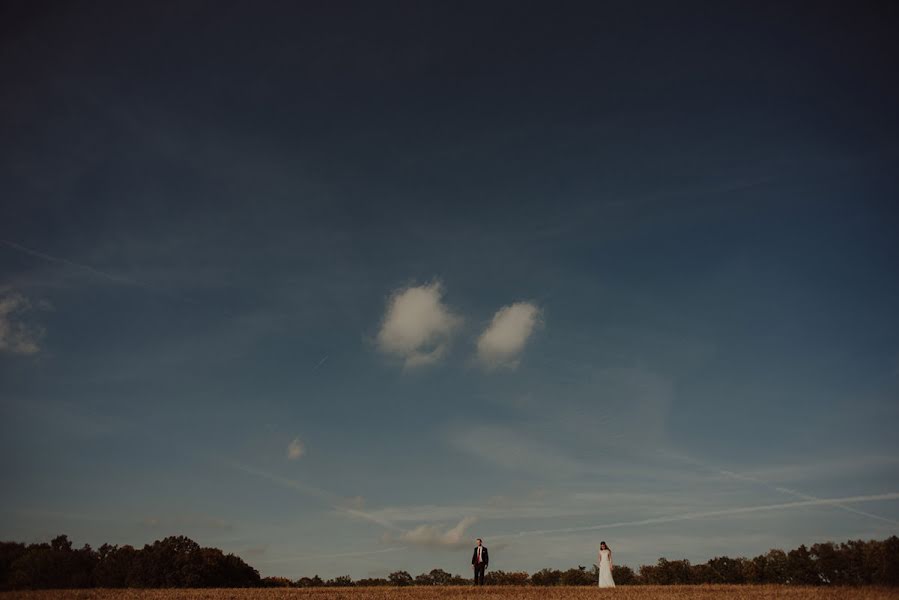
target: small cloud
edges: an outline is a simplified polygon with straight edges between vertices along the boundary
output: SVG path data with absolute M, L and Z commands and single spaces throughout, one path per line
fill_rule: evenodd
M 477 521 L 477 517 L 470 516 L 464 518 L 456 525 L 448 530 L 444 530 L 440 526 L 423 524 L 411 530 L 402 533 L 396 540 L 416 545 L 457 549 L 469 546 L 472 542 L 465 532 Z
M 287 458 L 290 460 L 297 460 L 305 455 L 306 449 L 304 443 L 297 437 L 288 445 L 287 452 Z
M 463 320 L 452 313 L 442 301 L 443 290 L 440 282 L 436 281 L 428 285 L 408 287 L 397 290 L 389 297 L 387 309 L 377 339 L 378 348 L 383 352 L 403 359 L 406 369 L 435 363 L 445 355 L 451 336 Z
M 22 355 L 33 355 L 40 351 L 39 343 L 44 334 L 44 330 L 39 327 L 25 323 L 22 319 L 23 314 L 30 310 L 32 306 L 28 299 L 18 293 L 13 293 L 0 297 L 0 352 Z
M 492 369 L 502 367 L 514 369 L 518 366 L 520 354 L 535 328 L 541 324 L 541 311 L 535 304 L 528 302 L 518 302 L 504 307 L 497 311 L 488 327 L 480 336 L 477 343 L 477 358 L 485 368 Z

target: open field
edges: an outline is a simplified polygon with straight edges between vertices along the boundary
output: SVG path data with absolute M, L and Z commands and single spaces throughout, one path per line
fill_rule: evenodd
M 496 600 L 518 598 L 530 600 L 582 600 L 608 598 L 619 600 L 693 599 L 708 600 L 730 599 L 741 600 L 876 600 L 899 598 L 899 589 L 881 588 L 823 588 L 783 586 L 722 586 L 622 586 L 612 590 L 602 590 L 590 587 L 520 587 L 502 586 L 477 588 L 471 587 L 408 587 L 280 589 L 192 589 L 160 590 L 118 589 L 21 591 L 0 593 L 0 598 L 39 600 L 61 599 L 68 600 L 110 600 L 118 598 L 148 600 L 222 600 L 231 598 L 251 600 L 271 600 L 283 598 L 321 600 L 359 600 L 363 599 L 390 600 L 423 600 L 480 598 Z

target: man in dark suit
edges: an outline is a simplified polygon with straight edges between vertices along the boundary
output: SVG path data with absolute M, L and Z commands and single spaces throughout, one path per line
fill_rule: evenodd
M 474 549 L 472 560 L 472 564 L 474 572 L 474 585 L 484 585 L 485 571 L 489 562 L 489 556 L 487 548 L 482 544 L 482 540 L 478 537 L 477 541 L 477 545 Z

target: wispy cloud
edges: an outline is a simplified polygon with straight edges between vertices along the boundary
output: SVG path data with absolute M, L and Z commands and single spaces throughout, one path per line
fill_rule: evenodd
M 799 508 L 884 501 L 899 500 L 899 492 L 880 494 L 844 497 L 840 498 L 806 500 L 794 502 L 751 506 L 717 510 L 692 512 L 630 521 L 622 521 L 588 526 L 522 531 L 513 534 L 497 535 L 491 536 L 495 539 L 520 536 L 586 532 L 617 528 L 639 527 L 683 521 L 709 519 Z
M 872 471 L 886 469 L 896 469 L 899 465 L 899 457 L 882 455 L 870 455 L 868 456 L 851 456 L 836 458 L 828 458 L 813 462 L 799 463 L 788 463 L 754 468 L 748 471 L 744 471 L 743 475 L 762 479 L 772 483 L 792 485 L 799 481 L 812 481 L 824 478 L 837 476 L 841 477 L 857 475 L 861 471 Z
M 312 485 L 281 476 L 234 461 L 226 461 L 226 465 L 234 469 L 265 479 L 282 487 L 290 489 L 312 498 L 316 499 L 334 509 L 337 513 L 375 523 L 390 530 L 401 530 L 396 525 L 380 516 L 374 515 L 359 508 L 355 508 L 356 498 L 348 498 Z
M 721 471 L 724 475 L 742 480 L 762 484 L 786 495 L 810 501 L 817 501 L 822 499 L 793 489 L 780 486 L 774 486 L 760 479 L 754 478 L 728 471 Z M 833 506 L 844 511 L 863 516 L 895 525 L 899 525 L 899 521 L 864 511 L 843 503 L 833 503 Z
M 24 315 L 33 307 L 26 297 L 20 294 L 13 293 L 0 297 L 0 352 L 21 355 L 32 355 L 40 352 L 40 341 L 44 334 L 44 330 L 39 326 L 27 323 L 24 319 Z
M 550 445 L 539 442 L 530 437 L 522 435 L 508 428 L 496 426 L 481 426 L 450 431 L 448 442 L 457 450 L 468 454 L 483 462 L 508 469 L 559 476 L 569 476 L 593 470 L 591 466 L 568 456 Z
M 435 504 L 394 506 L 372 509 L 370 513 L 395 523 L 414 522 L 446 522 L 470 516 L 483 520 L 522 520 L 596 516 L 601 507 L 637 507 L 658 512 L 672 506 L 688 505 L 691 498 L 679 493 L 654 491 L 632 492 L 599 491 L 589 492 L 531 493 L 520 497 L 489 499 L 480 503 L 439 505 Z
M 670 378 L 643 367 L 619 367 L 597 368 L 587 365 L 577 371 L 571 384 L 566 383 L 563 392 L 554 384 L 544 385 L 538 379 L 529 391 L 515 394 L 495 393 L 488 399 L 516 411 L 525 422 L 539 422 L 543 424 L 542 430 L 556 432 L 555 439 L 564 439 L 569 446 L 580 445 L 594 453 L 601 447 L 607 451 L 613 449 L 617 456 L 625 452 L 645 463 L 659 461 L 654 448 L 666 444 L 668 418 L 675 395 L 675 386 Z
M 463 518 L 454 526 L 448 529 L 437 525 L 423 524 L 399 535 L 396 539 L 403 542 L 416 545 L 442 548 L 455 549 L 463 548 L 470 545 L 471 541 L 466 534 L 467 530 L 477 521 L 477 517 L 469 516 Z M 388 534 L 385 539 L 393 539 Z
M 287 458 L 290 460 L 297 460 L 304 456 L 306 451 L 305 444 L 297 437 L 291 441 L 288 445 L 287 452 Z
M 50 262 L 62 265 L 70 268 L 116 284 L 135 287 L 182 302 L 193 304 L 197 304 L 197 301 L 187 297 L 174 294 L 158 286 L 154 286 L 134 279 L 117 275 L 91 266 L 41 252 L 6 239 L 0 239 L 1 244 L 25 254 Z
M 378 347 L 382 352 L 401 358 L 406 369 L 435 363 L 445 355 L 451 336 L 463 320 L 452 313 L 442 300 L 443 290 L 440 282 L 436 281 L 427 285 L 408 287 L 397 290 L 390 297 L 377 339 Z
M 0 243 L 5 245 L 22 253 L 47 261 L 67 266 L 115 283 L 133 286 L 144 287 L 149 287 L 137 281 L 94 268 L 90 266 L 47 254 L 5 239 L 0 239 Z
M 694 458 L 670 452 L 663 452 L 664 455 L 681 461 L 719 474 L 731 479 L 759 485 L 786 495 L 805 500 L 815 501 L 821 498 L 784 486 L 775 484 L 756 476 L 720 468 Z M 896 525 L 899 525 L 899 521 L 858 509 L 847 504 L 835 503 L 834 507 L 851 513 Z M 854 463 L 858 467 L 858 460 Z
M 528 340 L 537 326 L 542 323 L 540 309 L 534 304 L 530 302 L 518 302 L 501 308 L 495 313 L 490 324 L 481 335 L 477 342 L 477 357 L 481 364 L 488 369 L 503 368 L 516 369 L 519 363 L 519 357 Z

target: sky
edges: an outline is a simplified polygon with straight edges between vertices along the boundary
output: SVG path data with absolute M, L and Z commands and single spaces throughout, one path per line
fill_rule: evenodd
M 143 544 L 178 534 L 241 556 L 264 575 L 369 577 L 439 568 L 466 575 L 476 536 L 491 550 L 491 568 L 530 571 L 594 564 L 600 540 L 608 542 L 619 565 L 755 554 L 828 540 L 881 539 L 899 532 L 899 146 L 897 9 L 887 3 L 531 3 L 527 2 L 127 3 L 5 2 L 0 10 L 0 498 L 0 539 L 32 543 L 66 533 L 76 544 Z

